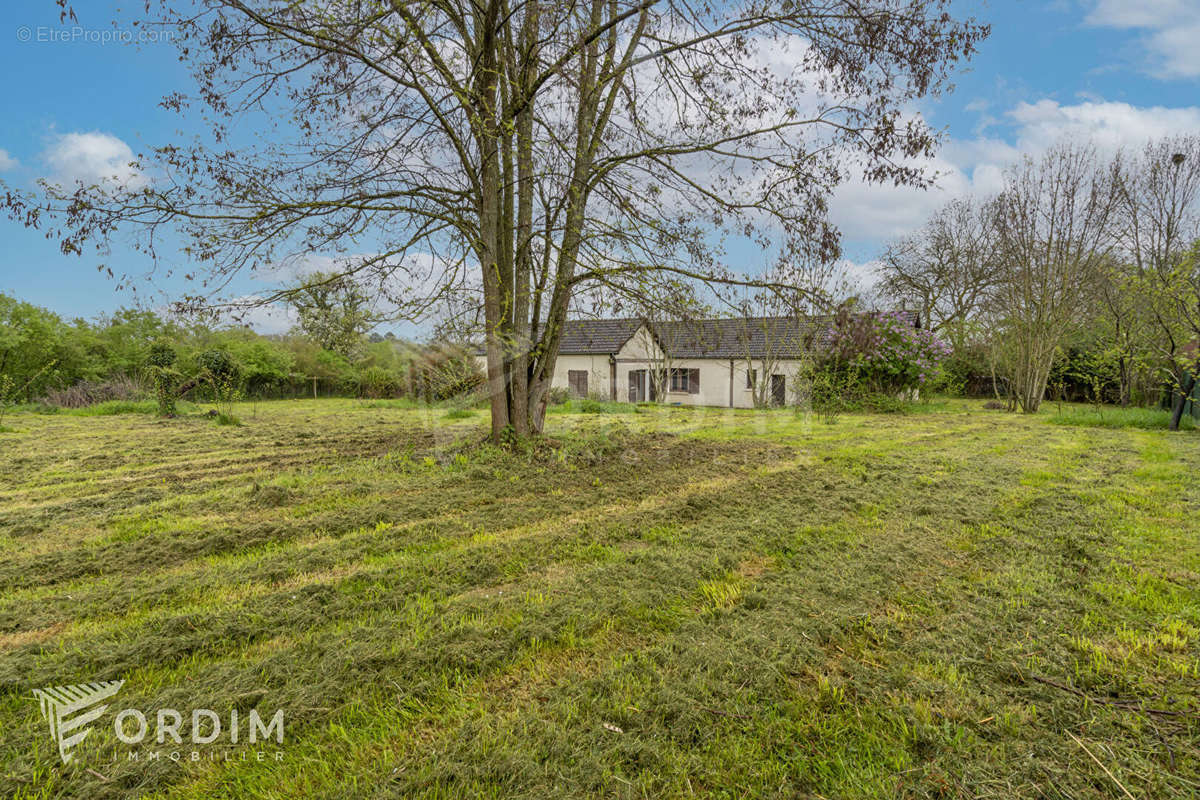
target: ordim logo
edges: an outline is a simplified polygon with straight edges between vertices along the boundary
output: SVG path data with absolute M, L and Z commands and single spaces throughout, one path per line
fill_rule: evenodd
M 57 745 L 63 764 L 69 764 L 74 758 L 73 750 L 91 733 L 90 725 L 102 716 L 108 708 L 107 700 L 120 690 L 125 680 L 49 687 L 33 690 L 53 738 Z M 196 708 L 191 710 L 190 745 L 223 747 L 228 761 L 228 748 L 244 741 L 251 746 L 273 740 L 282 745 L 284 736 L 284 711 L 279 709 L 265 721 L 255 707 L 240 721 L 237 709 L 231 709 L 225 721 L 212 709 Z M 182 753 L 174 745 L 185 744 L 184 714 L 172 708 L 159 708 L 148 717 L 138 708 L 125 708 L 116 713 L 113 722 L 113 734 L 121 743 L 135 747 L 145 744 L 166 745 L 168 759 L 200 760 L 201 750 Z M 157 760 L 161 754 L 159 750 L 129 751 L 129 760 Z M 274 760 L 281 760 L 281 752 L 277 751 Z M 262 752 L 256 752 L 257 759 L 262 760 Z
M 40 702 L 41 711 L 49 726 L 52 739 L 57 743 L 63 764 L 69 763 L 73 757 L 72 749 L 84 740 L 92 730 L 87 726 L 101 716 L 107 708 L 107 704 L 99 704 L 120 690 L 125 681 L 109 681 L 95 683 L 50 687 L 34 690 L 34 695 Z

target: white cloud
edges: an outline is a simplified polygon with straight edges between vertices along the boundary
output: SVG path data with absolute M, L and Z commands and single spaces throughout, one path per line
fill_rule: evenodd
M 1090 140 L 1103 150 L 1113 150 L 1126 145 L 1139 145 L 1153 138 L 1200 130 L 1200 107 L 1169 108 L 1165 107 L 1138 107 L 1122 102 L 1087 102 L 1065 106 L 1051 100 L 1042 100 L 1035 103 L 1021 103 L 1007 114 L 1018 127 L 1017 148 L 1023 152 L 1040 151 L 1067 135 Z
M 860 263 L 844 258 L 835 264 L 835 284 L 837 288 L 835 296 L 847 296 L 856 294 L 861 296 L 872 294 L 879 279 L 879 273 L 882 263 L 876 259 Z
M 11 157 L 9 153 L 4 149 L 0 149 L 0 171 L 5 171 L 13 168 L 17 166 L 19 162 L 16 158 Z
M 836 190 L 830 204 L 830 217 L 846 237 L 852 239 L 888 239 L 902 235 L 920 226 L 933 211 L 953 198 L 970 190 L 969 181 L 960 169 L 938 157 L 926 165 L 942 174 L 936 186 L 923 191 L 909 187 L 898 187 L 888 184 L 871 184 L 861 180 L 855 180 L 845 183 Z
M 296 283 L 318 272 L 339 272 L 345 269 L 348 262 L 362 257 L 355 255 L 337 257 L 318 253 L 299 253 L 280 260 L 256 272 L 254 277 L 258 280 L 284 284 Z
M 285 333 L 298 324 L 298 315 L 291 307 L 278 303 L 264 303 L 264 299 L 256 295 L 248 295 L 232 299 L 229 304 L 233 310 L 219 316 L 221 322 L 248 326 L 261 334 L 280 334 Z
M 146 181 L 144 174 L 131 165 L 135 157 L 130 147 L 118 137 L 97 131 L 89 132 L 75 132 L 58 135 L 42 156 L 52 171 L 49 179 L 65 187 L 73 186 L 77 181 L 87 185 L 110 183 L 133 188 L 143 185 Z
M 1089 24 L 1126 28 L 1131 27 L 1163 27 L 1173 19 L 1195 11 L 1191 0 L 1096 0 L 1086 19 Z
M 1193 0 L 1096 0 L 1084 21 L 1092 26 L 1145 31 L 1139 42 L 1153 60 L 1153 64 L 1147 71 L 1158 77 L 1175 79 L 1200 77 L 1200 47 L 1196 46 L 1200 38 L 1200 4 Z
M 936 210 L 953 198 L 969 194 L 987 196 L 1002 189 L 1004 168 L 1026 155 L 1036 157 L 1065 136 L 1092 140 L 1102 152 L 1110 153 L 1123 146 L 1137 149 L 1153 138 L 1200 131 L 1200 106 L 1175 108 L 1159 107 L 1139 107 L 1120 102 L 1088 101 L 1066 106 L 1048 99 L 1032 103 L 1022 102 L 999 117 L 999 122 L 1011 130 L 1008 140 L 991 136 L 947 140 L 935 158 L 919 163 L 938 173 L 936 186 L 927 190 L 875 185 L 853 180 L 839 188 L 831 203 L 831 217 L 848 239 L 886 240 L 913 232 Z
M 256 272 L 254 277 L 281 289 L 294 286 L 317 272 L 355 272 L 351 280 L 370 297 L 370 313 L 394 327 L 405 322 L 420 323 L 441 312 L 447 303 L 470 304 L 482 291 L 481 278 L 473 262 L 456 261 L 448 256 L 424 251 L 414 251 L 401 256 L 397 255 L 375 262 L 381 255 L 373 253 L 334 255 L 319 253 L 297 253 Z M 283 320 L 256 310 L 250 320 L 257 330 L 264 325 L 263 332 L 281 332 L 265 329 L 273 324 L 284 325 Z M 286 306 L 288 326 L 299 321 L 291 305 L 283 302 L 280 307 Z M 256 294 L 230 302 L 262 302 Z

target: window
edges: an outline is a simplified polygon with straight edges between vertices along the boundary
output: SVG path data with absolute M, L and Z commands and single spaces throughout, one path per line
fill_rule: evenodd
M 746 389 L 754 389 L 756 385 L 756 370 L 752 369 L 748 369 L 746 372 Z
M 569 390 L 572 395 L 579 397 L 586 397 L 588 393 L 588 372 L 585 370 L 568 370 L 568 380 Z
M 677 368 L 672 368 L 670 372 L 670 380 L 669 391 L 683 393 L 698 394 L 700 386 L 699 373 L 699 369 Z

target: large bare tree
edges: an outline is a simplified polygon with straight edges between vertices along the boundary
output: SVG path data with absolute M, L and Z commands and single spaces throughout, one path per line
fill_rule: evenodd
M 1111 226 L 1117 201 L 1117 165 L 1100 159 L 1091 144 L 1061 142 L 1036 160 L 1028 156 L 1005 172 L 1005 187 L 992 204 L 992 216 L 1003 276 L 995 290 L 996 310 L 1003 322 L 1003 335 L 1009 351 L 1008 376 L 1017 405 L 1026 413 L 1036 413 L 1043 398 L 1056 349 L 1087 315 L 1087 305 L 1106 259 L 1113 248 Z
M 654 271 L 711 283 L 765 284 L 722 265 L 721 242 L 730 234 L 779 243 L 801 263 L 835 258 L 839 239 L 825 212 L 831 190 L 857 172 L 872 181 L 922 186 L 932 177 L 913 164 L 932 152 L 939 138 L 917 117 L 902 113 L 914 100 L 944 90 L 955 63 L 970 56 L 988 28 L 953 16 L 951 0 L 757 0 L 712 4 L 670 0 L 311 0 L 199 0 L 194 6 L 165 2 L 161 13 L 197 84 L 165 99 L 167 106 L 205 119 L 207 132 L 194 143 L 171 143 L 138 157 L 143 183 L 46 189 L 45 197 L 7 192 L 8 209 L 27 224 L 45 225 L 70 253 L 127 233 L 159 262 L 178 265 L 180 236 L 200 285 L 182 306 L 211 305 L 238 272 L 276 270 L 281 263 L 313 253 L 336 254 L 339 271 L 387 295 L 399 315 L 424 313 L 473 272 L 482 292 L 494 437 L 539 432 L 564 320 L 575 292 L 598 283 L 620 293 Z M 257 302 L 286 300 L 286 288 Z
M 924 324 L 947 339 L 957 350 L 963 347 L 967 338 L 969 325 L 984 309 L 1001 276 L 993 232 L 985 206 L 970 198 L 958 198 L 936 211 L 921 229 L 888 245 L 882 257 L 880 291 L 888 299 L 911 305 L 921 313 Z

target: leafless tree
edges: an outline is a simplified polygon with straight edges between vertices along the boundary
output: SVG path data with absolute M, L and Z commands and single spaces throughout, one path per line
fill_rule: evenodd
M 767 285 L 725 267 L 719 258 L 724 235 L 783 240 L 786 250 L 827 262 L 838 255 L 838 235 L 825 214 L 830 191 L 857 171 L 872 181 L 925 186 L 930 178 L 912 159 L 931 154 L 939 137 L 902 110 L 915 99 L 943 91 L 954 65 L 971 55 L 988 27 L 954 17 L 951 0 L 799 0 L 781 4 L 759 0 L 697 5 L 671 0 L 594 0 L 556 4 L 537 0 L 331 0 L 303 3 L 275 0 L 200 0 L 195 7 L 163 2 L 163 15 L 197 84 L 165 99 L 169 109 L 200 108 L 209 128 L 196 144 L 170 144 L 140 156 L 134 167 L 145 181 L 47 190 L 44 197 L 7 192 L 7 208 L 28 225 L 46 225 L 69 254 L 127 232 L 158 262 L 177 265 L 176 236 L 186 239 L 187 272 L 203 283 L 181 306 L 211 305 L 238 272 L 267 268 L 314 252 L 337 254 L 341 271 L 381 292 L 401 314 L 424 314 L 468 273 L 480 276 L 494 437 L 539 432 L 564 322 L 574 293 L 600 283 L 619 293 L 662 271 L 712 284 Z M 255 302 L 286 300 L 286 288 Z
M 1117 201 L 1116 165 L 1103 162 L 1091 145 L 1063 141 L 1036 160 L 1028 157 L 1005 172 L 1005 188 L 990 206 L 1003 274 L 995 293 L 997 311 L 1003 321 L 1003 335 L 1009 351 L 1007 362 L 1010 383 L 1017 405 L 1028 414 L 1039 409 L 1057 347 L 1084 318 L 1098 273 L 1113 245 L 1111 226 Z
M 732 308 L 736 321 L 737 347 L 746 366 L 746 381 L 756 408 L 765 408 L 776 403 L 772 378 L 783 361 L 793 357 L 809 343 L 803 341 L 808 316 L 815 312 L 832 310 L 830 305 L 813 306 L 812 297 L 833 298 L 844 288 L 834 264 L 809 270 L 807 276 L 812 282 L 809 286 L 799 286 L 791 291 L 747 291 Z M 772 277 L 786 274 L 788 268 L 781 261 L 762 274 Z
M 984 308 L 1001 275 L 994 236 L 987 215 L 986 206 L 968 197 L 952 201 L 936 212 L 920 230 L 889 245 L 882 256 L 881 293 L 890 301 L 913 306 L 928 327 L 942 336 L 957 350 L 962 348 L 968 336 L 968 325 Z

